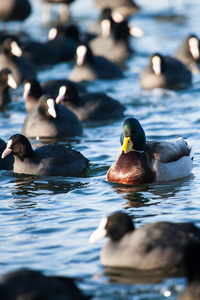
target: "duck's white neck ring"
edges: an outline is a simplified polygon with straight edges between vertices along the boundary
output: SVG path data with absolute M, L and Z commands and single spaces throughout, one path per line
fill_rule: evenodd
M 144 150 L 141 151 L 137 150 L 130 150 L 133 151 L 141 153 L 144 153 Z

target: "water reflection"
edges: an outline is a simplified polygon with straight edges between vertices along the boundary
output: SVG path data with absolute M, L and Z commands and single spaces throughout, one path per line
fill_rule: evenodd
M 108 267 L 104 269 L 104 275 L 108 277 L 110 282 L 122 283 L 129 284 L 146 284 L 159 283 L 161 282 L 165 279 L 171 277 L 183 277 L 184 275 L 184 271 L 180 269 L 175 268 L 169 271 L 154 270 L 146 271 L 137 270 L 125 268 L 116 268 Z
M 56 194 L 67 193 L 75 189 L 79 189 L 86 188 L 89 184 L 89 182 L 80 182 L 78 178 L 77 180 L 79 181 L 74 181 L 74 177 L 73 179 L 69 178 L 68 179 L 55 177 L 42 177 L 34 175 L 25 175 L 17 174 L 14 186 L 12 190 L 12 194 L 15 200 L 19 198 L 24 199 L 22 200 L 27 199 L 31 197 L 35 197 L 39 195 L 45 195 L 49 194 L 54 195 Z
M 127 200 L 126 206 L 123 208 L 127 208 L 132 207 L 138 208 L 146 206 L 155 205 L 161 202 L 162 199 L 162 201 L 172 197 L 174 197 L 184 188 L 188 189 L 187 188 L 187 183 L 188 181 L 188 184 L 193 177 L 192 175 L 188 177 L 183 179 L 172 181 L 167 182 L 150 184 L 140 185 L 129 186 L 125 185 L 112 183 L 110 184 L 112 189 L 118 194 L 122 196 L 123 198 Z M 155 200 L 152 204 L 151 200 Z

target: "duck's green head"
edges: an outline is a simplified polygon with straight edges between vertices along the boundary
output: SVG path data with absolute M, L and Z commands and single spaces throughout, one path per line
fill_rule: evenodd
M 144 151 L 146 140 L 145 133 L 141 125 L 137 119 L 133 118 L 129 118 L 124 122 L 123 127 L 123 132 L 121 135 L 120 142 L 121 140 L 122 148 L 120 149 L 120 153 L 125 153 L 125 154 L 131 151 L 131 150 L 140 151 Z

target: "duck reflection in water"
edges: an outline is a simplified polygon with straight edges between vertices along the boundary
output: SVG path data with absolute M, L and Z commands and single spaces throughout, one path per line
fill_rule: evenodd
M 186 186 L 187 189 L 187 183 L 189 183 L 193 177 L 193 174 L 188 178 L 183 178 L 178 180 L 172 181 L 169 183 L 165 182 L 149 184 L 129 186 L 121 184 L 109 183 L 109 184 L 114 191 L 127 201 L 123 208 L 128 208 L 133 207 L 137 208 L 147 206 L 156 205 L 165 200 L 174 197 Z

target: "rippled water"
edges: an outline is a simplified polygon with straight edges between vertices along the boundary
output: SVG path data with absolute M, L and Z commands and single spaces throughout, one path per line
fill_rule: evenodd
M 0 274 L 24 267 L 42 270 L 47 274 L 65 275 L 81 279 L 77 284 L 87 293 L 93 295 L 93 299 L 164 299 L 169 295 L 169 299 L 176 299 L 177 294 L 184 288 L 185 278 L 160 278 L 156 275 L 148 277 L 135 275 L 121 274 L 112 274 L 101 266 L 99 259 L 100 250 L 106 241 L 103 240 L 93 245 L 89 244 L 88 239 L 102 217 L 118 210 L 127 210 L 134 218 L 136 227 L 160 220 L 192 222 L 199 226 L 200 192 L 200 74 L 194 75 L 192 87 L 182 91 L 159 90 L 149 91 L 142 91 L 139 86 L 138 75 L 142 67 L 146 65 L 149 55 L 155 52 L 172 54 L 187 34 L 194 33 L 199 35 L 199 26 L 200 4 L 198 0 L 157 1 L 137 0 L 142 8 L 140 13 L 130 20 L 145 31 L 144 38 L 131 40 L 131 45 L 137 51 L 125 64 L 125 78 L 115 81 L 99 81 L 89 84 L 88 89 L 92 91 L 104 91 L 126 105 L 126 116 L 134 116 L 140 120 L 149 139 L 172 139 L 180 135 L 188 138 L 189 143 L 193 144 L 196 152 L 193 172 L 190 177 L 172 182 L 126 187 L 106 182 L 105 175 L 110 165 L 115 161 L 120 147 L 119 137 L 124 119 L 85 127 L 83 136 L 61 142 L 83 153 L 91 162 L 87 176 L 80 178 L 45 177 L 16 175 L 11 171 L 2 171 L 0 176 L 1 188 L 0 198 L 1 202 L 0 249 L 1 256 L 0 263 L 1 267 Z M 20 132 L 26 113 L 20 87 L 13 95 L 13 103 L 4 111 L 0 113 L 1 138 L 7 141 L 12 134 Z M 77 0 L 71 7 L 72 20 L 81 24 L 83 30 L 87 28 L 98 15 L 92 1 Z M 35 11 L 25 24 L 25 31 L 36 38 L 46 39 L 48 28 L 43 27 L 41 21 L 42 6 L 39 1 L 31 0 Z M 42 81 L 50 79 L 67 77 L 73 65 L 74 64 L 60 64 L 38 73 L 38 78 Z M 17 30 L 17 24 L 9 24 L 9 30 Z M 32 141 L 33 146 L 39 146 L 40 142 Z

